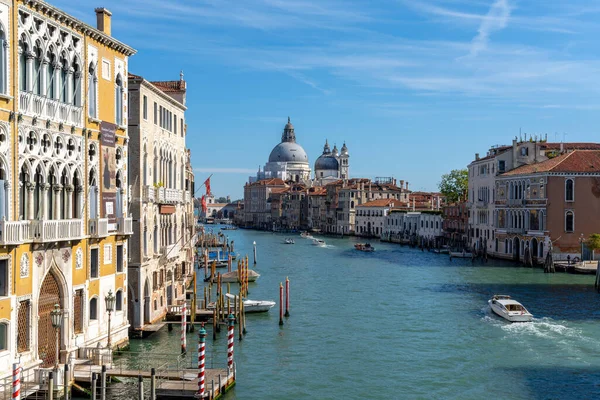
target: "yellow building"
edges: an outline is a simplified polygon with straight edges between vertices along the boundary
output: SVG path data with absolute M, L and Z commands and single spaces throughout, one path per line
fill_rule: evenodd
M 97 28 L 91 27 L 43 1 L 35 0 L 18 1 L 0 0 L 0 376 L 6 376 L 17 359 L 25 369 L 32 366 L 51 367 L 56 361 L 56 332 L 49 315 L 57 303 L 63 313 L 58 342 L 60 363 L 86 357 L 86 347 L 106 346 L 109 336 L 113 347 L 128 341 L 127 292 L 127 238 L 132 232 L 132 220 L 128 217 L 127 170 L 127 80 L 128 58 L 136 51 L 111 37 L 111 13 L 104 9 L 97 9 Z M 110 290 L 116 298 L 109 332 L 105 298 Z

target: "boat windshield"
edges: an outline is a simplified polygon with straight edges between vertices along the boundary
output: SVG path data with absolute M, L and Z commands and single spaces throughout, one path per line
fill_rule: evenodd
M 526 310 L 522 305 L 518 304 L 507 304 L 506 307 L 508 311 L 518 312 L 522 311 L 526 311 Z

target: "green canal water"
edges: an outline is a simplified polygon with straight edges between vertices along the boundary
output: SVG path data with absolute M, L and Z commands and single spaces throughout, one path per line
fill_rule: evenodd
M 594 277 L 563 274 L 544 274 L 541 269 L 520 268 L 508 263 L 490 260 L 487 264 L 479 264 L 391 244 L 374 242 L 376 253 L 362 253 L 353 249 L 356 238 L 325 238 L 327 247 L 312 247 L 311 241 L 295 235 L 296 245 L 282 244 L 287 235 L 238 230 L 224 232 L 235 242 L 236 252 L 249 255 L 252 264 L 252 243 L 256 240 L 258 251 L 257 271 L 262 275 L 249 289 L 251 299 L 278 301 L 279 283 L 289 276 L 291 289 L 290 316 L 281 328 L 278 324 L 278 307 L 265 314 L 247 316 L 248 333 L 242 342 L 235 341 L 235 359 L 237 363 L 237 385 L 224 399 L 434 399 L 569 399 L 600 398 L 600 296 L 593 289 Z M 524 304 L 536 316 L 532 323 L 511 324 L 493 315 L 486 304 L 492 294 L 509 294 Z M 178 353 L 180 332 L 177 326 L 171 333 L 165 329 L 146 339 L 131 341 L 132 351 Z M 207 366 L 224 367 L 226 362 L 226 334 L 224 329 L 214 343 L 209 329 L 207 348 Z M 188 348 L 196 349 L 196 333 L 188 335 Z

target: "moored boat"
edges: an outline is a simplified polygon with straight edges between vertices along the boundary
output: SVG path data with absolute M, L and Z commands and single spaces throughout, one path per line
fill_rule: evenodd
M 276 303 L 272 301 L 261 300 L 257 300 L 243 299 L 244 313 L 252 313 L 265 312 L 269 311 L 273 307 L 274 307 Z M 225 296 L 234 301 L 238 301 L 239 297 L 230 293 L 226 293 Z
M 239 282 L 239 273 L 237 269 L 233 271 L 221 274 L 221 281 L 224 283 L 235 283 Z M 248 282 L 255 282 L 260 276 L 260 274 L 255 271 L 251 269 L 248 269 Z
M 375 250 L 375 248 L 369 243 L 358 243 L 354 245 L 355 249 L 360 251 L 367 252 L 374 252 Z
M 461 252 L 449 252 L 450 259 L 451 258 L 471 258 L 473 257 L 472 253 L 463 251 Z
M 494 295 L 488 302 L 492 311 L 499 316 L 511 322 L 528 322 L 533 319 L 533 315 L 520 303 L 507 295 Z

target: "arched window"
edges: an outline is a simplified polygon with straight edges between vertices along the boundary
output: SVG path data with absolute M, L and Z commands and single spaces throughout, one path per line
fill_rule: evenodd
M 90 315 L 90 320 L 97 320 L 98 316 L 97 303 L 97 297 L 96 299 L 95 297 L 90 300 L 90 308 L 89 313 L 90 311 L 89 317 Z
M 118 311 L 122 311 L 123 307 L 123 292 L 122 290 L 118 290 L 116 293 L 115 298 L 115 310 Z
M 4 28 L 1 24 L 0 26 L 0 93 L 5 94 L 9 93 L 7 90 L 8 86 L 7 63 L 8 55 L 7 57 L 8 45 Z
M 574 183 L 573 179 L 566 179 L 565 184 L 565 201 L 574 201 Z
M 0 323 L 0 351 L 8 350 L 8 341 L 9 327 L 8 323 L 4 322 Z
M 55 80 L 57 65 L 56 56 L 48 51 L 47 56 L 49 60 L 47 70 L 47 81 L 46 85 L 47 89 L 47 97 L 51 99 L 56 99 Z
M 67 87 L 67 76 L 68 72 L 69 64 L 63 56 L 60 63 L 59 82 L 59 87 L 60 101 L 67 104 L 68 99 L 67 92 L 68 94 Z
M 567 211 L 565 214 L 565 232 L 574 232 L 574 213 L 571 211 Z
M 72 79 L 72 93 L 71 100 L 73 105 L 80 107 L 82 106 L 81 97 L 81 89 L 80 91 L 81 85 L 82 75 L 81 68 L 77 60 L 74 60 L 72 64 L 73 71 L 71 81 Z
M 123 125 L 123 83 L 122 79 L 121 74 L 118 74 L 116 79 L 115 92 L 115 105 L 116 113 L 115 118 L 116 124 L 120 126 Z
M 19 41 L 19 90 L 23 91 L 27 91 L 27 58 L 29 50 L 29 47 L 25 40 L 25 37 L 21 37 Z
M 33 93 L 37 95 L 42 95 L 42 72 L 43 53 L 40 47 L 39 43 L 36 43 L 34 50 L 33 75 Z
M 89 64 L 88 73 L 88 115 L 93 118 L 97 118 L 96 105 L 97 101 L 96 97 L 97 91 L 97 84 L 96 69 L 93 62 Z

